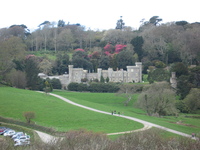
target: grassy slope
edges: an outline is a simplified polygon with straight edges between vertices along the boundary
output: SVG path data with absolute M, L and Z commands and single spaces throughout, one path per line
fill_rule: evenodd
M 0 116 L 7 117 L 25 121 L 25 120 L 22 114 L 27 111 L 31 111 L 35 112 L 36 116 L 34 120 L 37 124 L 49 127 L 53 127 L 60 131 L 67 131 L 67 130 L 84 128 L 90 130 L 101 132 L 109 133 L 125 131 L 137 129 L 143 127 L 142 124 L 125 119 L 113 116 L 106 115 L 94 112 L 75 106 L 69 104 L 59 99 L 55 98 L 55 97 L 32 91 L 6 87 L 0 87 Z
M 157 124 L 173 129 L 179 131 L 189 134 L 193 133 L 199 133 L 200 131 L 200 119 L 198 119 L 186 118 L 184 114 L 180 114 L 179 117 L 169 116 L 161 118 L 146 116 L 144 112 L 142 110 L 134 108 L 133 105 L 137 98 L 137 95 L 135 95 L 134 100 L 127 107 L 123 106 L 123 101 L 125 100 L 124 98 L 115 96 L 115 94 L 109 93 L 85 93 L 71 92 L 55 91 L 54 93 L 62 96 L 81 104 L 91 107 L 109 112 L 112 110 L 121 111 L 119 112 L 124 112 L 125 115 L 134 117 L 148 121 Z M 175 123 L 179 121 L 181 121 L 186 125 L 177 124 Z

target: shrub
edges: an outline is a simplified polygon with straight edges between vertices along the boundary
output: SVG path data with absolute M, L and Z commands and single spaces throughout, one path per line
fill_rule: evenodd
M 52 84 L 53 89 L 61 89 L 62 87 L 61 83 L 59 79 L 54 78 L 50 80 L 51 86 Z
M 78 83 L 77 91 L 87 91 L 88 89 L 87 85 L 82 83 L 80 83 L 79 85 Z
M 78 91 L 78 85 L 80 84 L 73 82 L 68 85 L 68 90 L 73 91 Z

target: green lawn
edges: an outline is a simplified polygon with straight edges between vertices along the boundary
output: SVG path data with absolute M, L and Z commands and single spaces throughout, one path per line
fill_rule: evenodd
M 59 131 L 63 131 L 74 130 L 82 128 L 89 130 L 92 130 L 96 132 L 100 132 L 109 133 L 125 131 L 133 130 L 138 129 L 143 127 L 143 125 L 139 123 L 115 116 L 102 114 L 84 109 L 67 103 L 63 101 L 52 96 L 40 93 L 34 91 L 24 90 L 14 88 L 6 87 L 0 87 L 0 114 L 1 116 L 15 119 L 25 121 L 25 120 L 22 114 L 27 111 L 34 111 L 37 117 L 33 120 L 36 124 L 48 127 L 53 127 Z
M 137 99 L 138 95 L 134 95 L 134 99 L 130 102 L 128 106 L 126 108 L 123 104 L 124 98 L 116 96 L 115 94 L 111 93 L 86 93 L 74 92 L 58 91 L 54 91 L 54 93 L 60 95 L 80 104 L 82 104 L 90 107 L 109 112 L 113 110 L 119 111 L 124 113 L 124 115 L 135 117 L 140 119 L 154 123 L 160 125 L 179 131 L 189 134 L 193 133 L 200 133 L 200 119 L 191 118 L 186 117 L 185 118 L 186 114 L 181 114 L 177 117 L 173 116 L 159 117 L 161 118 L 147 116 L 145 112 L 139 109 L 135 108 L 134 107 L 134 103 Z M 177 124 L 178 120 L 182 122 L 182 124 Z M 198 115 L 199 117 L 200 118 L 200 115 Z

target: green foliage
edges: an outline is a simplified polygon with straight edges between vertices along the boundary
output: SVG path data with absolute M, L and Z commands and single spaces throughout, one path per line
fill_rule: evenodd
M 73 91 L 78 91 L 78 88 L 79 84 L 74 82 L 70 82 L 72 83 L 68 84 L 68 88 L 67 86 L 68 90 Z
M 198 112 L 200 109 L 200 89 L 194 88 L 192 88 L 189 93 L 184 100 L 186 106 L 189 108 L 192 113 L 200 113 Z
M 140 61 L 141 61 L 143 54 L 143 47 L 142 49 L 144 42 L 144 40 L 142 36 L 139 36 L 135 37 L 135 38 L 131 40 L 131 43 L 134 47 L 134 51 L 138 54 L 139 60 Z
M 182 75 L 178 77 L 177 82 L 177 92 L 180 96 L 180 99 L 184 99 L 189 92 L 191 88 L 200 88 L 200 68 L 198 65 L 197 67 L 191 68 L 187 73 L 187 75 Z
M 107 77 L 106 80 L 107 84 L 109 81 L 109 77 Z
M 44 80 L 44 84 L 45 88 L 44 89 L 45 93 L 48 93 L 53 91 L 52 85 L 51 84 L 48 78 L 45 82 Z
M 53 74 L 59 74 L 59 75 L 63 74 L 68 71 L 68 66 L 70 63 L 69 59 L 69 55 L 64 53 L 65 54 L 59 53 L 58 53 L 56 57 L 55 65 L 52 70 Z
M 181 100 L 180 100 L 176 102 L 176 108 L 182 113 L 189 113 L 190 110 L 189 110 L 188 106 L 186 106 L 185 102 Z
M 68 86 L 68 90 L 71 91 L 84 91 L 97 92 L 101 92 L 105 93 L 106 92 L 113 93 L 118 91 L 119 89 L 118 85 L 116 83 L 112 83 L 96 82 L 93 82 L 89 83 L 89 85 L 81 83 L 70 83 Z
M 175 101 L 176 99 L 175 92 L 170 89 L 170 87 L 168 83 L 164 82 L 160 83 L 155 83 L 153 84 L 142 92 L 140 95 L 138 99 L 137 106 L 142 109 L 146 111 L 148 115 L 159 115 L 157 116 L 164 115 L 173 115 L 177 114 L 177 111 L 175 107 Z
M 182 75 L 187 75 L 188 73 L 188 69 L 186 65 L 180 62 L 173 64 L 171 68 L 171 72 L 176 72 L 176 76 L 179 77 Z
M 109 58 L 109 56 L 102 56 L 99 61 L 99 68 L 105 69 L 104 70 L 109 68 L 110 63 Z
M 154 64 L 156 68 L 165 68 L 166 66 L 166 64 L 161 61 L 157 60 L 152 62 L 154 63 Z
M 40 79 L 38 76 L 39 70 L 38 66 L 38 62 L 37 58 L 33 56 L 34 57 L 30 57 L 26 59 L 25 64 L 25 68 L 27 83 L 27 87 L 32 90 L 40 90 L 40 86 L 39 85 L 41 80 Z
M 148 73 L 148 78 L 147 78 L 150 83 L 154 82 L 155 81 L 169 81 L 170 76 L 169 72 L 161 68 L 156 68 L 158 69 L 153 70 Z
M 110 93 L 114 93 L 118 91 L 119 89 L 118 85 L 114 83 L 97 83 L 93 82 L 89 85 L 88 90 L 91 92 L 101 92 L 99 93 L 103 92 L 103 93 L 105 92 L 108 93 L 106 92 Z
M 177 94 L 181 95 L 180 96 L 180 99 L 184 99 L 189 92 L 191 88 L 191 84 L 189 82 L 189 77 L 184 75 L 180 76 L 177 80 Z
M 102 83 L 106 82 L 105 81 L 104 77 L 102 76 L 101 75 L 100 82 Z
M 127 68 L 125 67 L 129 66 L 134 65 L 135 61 L 134 63 L 133 52 L 134 51 L 123 50 L 125 51 L 121 51 L 117 56 L 116 54 L 117 66 L 118 68 L 126 70 Z
M 84 91 L 88 91 L 88 87 L 87 84 L 81 83 L 79 85 L 78 83 L 77 91 L 81 91 L 80 92 Z
M 61 83 L 59 79 L 54 78 L 48 81 L 51 83 L 53 89 L 61 89 L 62 87 Z
M 3 37 L 7 40 L 0 40 L 0 80 L 3 80 L 6 74 L 10 72 L 14 67 L 14 62 L 23 60 L 24 58 L 26 46 L 23 41 L 20 37 L 16 37 L 14 36 L 9 38 L 7 37 Z

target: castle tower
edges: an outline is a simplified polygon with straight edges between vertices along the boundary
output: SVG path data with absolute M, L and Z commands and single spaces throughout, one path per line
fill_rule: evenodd
M 139 66 L 139 73 L 138 74 L 139 78 L 139 82 L 142 82 L 142 62 L 137 62 L 135 63 L 138 68 Z
M 68 65 L 69 77 L 69 83 L 73 82 L 73 65 Z
M 102 69 L 100 68 L 98 68 L 97 71 L 97 79 L 100 81 L 102 73 Z
M 174 88 L 178 87 L 177 86 L 176 73 L 174 72 L 171 73 L 170 82 L 172 87 Z

